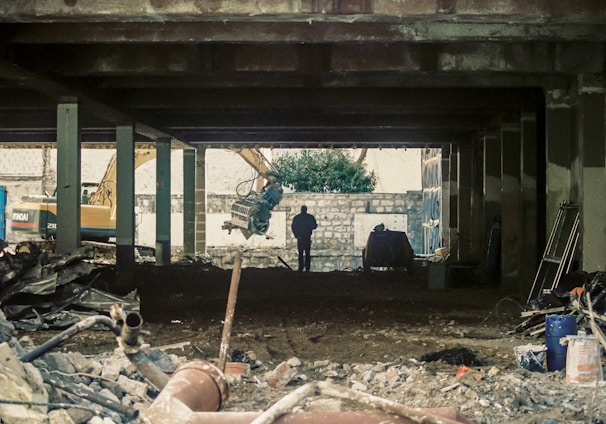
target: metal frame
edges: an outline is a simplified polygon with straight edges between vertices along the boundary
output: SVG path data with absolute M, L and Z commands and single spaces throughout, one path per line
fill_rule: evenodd
M 579 210 L 578 205 L 569 204 L 565 202 L 560 207 L 557 217 L 551 232 L 540 264 L 531 289 L 527 302 L 537 298 L 542 294 L 550 293 L 557 287 L 564 272 L 569 273 L 579 237 Z M 569 233 L 566 231 L 565 224 L 570 221 L 570 217 L 567 213 L 575 213 Z M 544 288 L 548 283 L 550 276 L 552 279 L 551 285 L 548 290 Z M 563 246 L 560 256 L 558 256 L 558 250 Z

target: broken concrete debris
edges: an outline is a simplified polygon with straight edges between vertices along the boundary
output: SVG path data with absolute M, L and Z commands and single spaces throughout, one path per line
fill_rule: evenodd
M 204 417 L 222 417 L 237 423 L 236 416 L 246 416 L 249 423 L 260 417 L 259 411 L 275 403 L 280 397 L 309 384 L 316 390 L 318 381 L 387 399 L 410 408 L 428 408 L 445 405 L 474 419 L 477 423 L 513 422 L 538 417 L 533 422 L 588 422 L 587 417 L 606 417 L 601 395 L 590 401 L 592 388 L 581 388 L 572 392 L 566 386 L 563 373 L 530 373 L 515 366 L 515 360 L 510 356 L 512 368 L 472 363 L 464 375 L 456 377 L 458 365 L 450 365 L 447 352 L 458 358 L 474 351 L 462 348 L 439 351 L 438 359 L 401 357 L 388 359 L 383 363 L 339 363 L 326 359 L 307 362 L 294 357 L 263 362 L 256 359 L 255 351 L 231 349 L 227 356 L 228 361 L 245 363 L 242 373 L 227 375 L 230 399 L 220 396 L 222 412 L 206 411 Z M 110 424 L 143 422 L 158 408 L 157 399 L 163 390 L 151 383 L 128 357 L 123 343 L 114 352 L 101 352 L 92 358 L 79 353 L 47 352 L 29 364 L 18 364 L 24 368 L 41 368 L 39 380 L 49 396 L 48 401 L 27 400 L 27 410 L 38 404 L 47 411 L 40 416 L 49 422 L 99 423 Z M 301 418 L 310 414 L 337 414 L 344 419 L 351 418 L 342 410 L 351 408 L 349 400 L 328 396 L 329 399 L 306 400 L 292 407 L 287 413 L 300 412 Z M 186 363 L 185 358 L 164 354 L 161 361 L 155 357 L 157 349 L 137 345 L 156 366 L 160 367 L 167 376 L 175 374 L 176 367 Z M 11 335 L 15 328 L 13 322 L 0 320 L 1 337 L 6 338 L 6 347 L 11 351 L 16 344 Z M 375 329 L 372 334 L 360 330 L 360 339 L 366 342 L 389 334 Z M 282 384 L 272 386 L 268 377 L 280 370 L 287 370 Z M 18 358 L 36 349 L 20 339 L 21 348 L 14 351 L 14 356 Z M 187 409 L 186 417 L 196 421 L 202 417 L 202 413 Z M 103 398 L 99 401 L 81 386 L 94 388 L 94 394 Z M 203 364 L 188 371 L 199 373 L 209 365 Z M 486 361 L 470 354 L 469 359 L 457 362 Z M 449 329 L 457 327 L 438 320 L 435 325 L 442 325 Z M 469 335 L 467 330 L 458 337 L 462 344 Z M 61 382 L 75 383 L 76 389 L 70 384 L 60 389 Z M 46 378 L 51 384 L 45 382 L 44 370 L 49 370 Z M 368 405 L 357 405 L 361 409 L 367 409 Z M 151 421 L 161 423 L 183 421 Z M 132 325 L 137 328 L 140 323 L 135 321 Z M 189 341 L 170 345 L 187 344 Z M 403 353 L 407 350 L 402 342 Z M 104 304 L 112 302 L 110 297 Z
M 220 370 L 206 361 L 185 361 L 181 358 L 165 354 L 144 344 L 139 336 L 140 318 L 136 313 L 123 314 L 112 311 L 112 316 L 121 318 L 113 323 L 99 317 L 98 321 L 119 335 L 117 348 L 109 355 L 105 353 L 93 358 L 88 358 L 77 352 L 55 352 L 50 350 L 78 332 L 90 328 L 93 317 L 66 330 L 38 348 L 10 337 L 14 327 L 1 315 L 4 342 L 0 346 L 0 417 L 3 424 L 71 422 L 78 423 L 178 423 L 191 419 L 196 420 L 200 412 L 208 413 L 219 410 L 227 399 L 228 387 Z M 326 382 L 307 384 L 294 391 L 311 396 L 316 392 L 338 398 L 354 400 L 404 418 L 424 416 L 427 422 L 468 422 L 453 409 L 424 411 L 408 408 L 400 404 Z M 266 416 L 275 417 L 291 413 L 285 409 L 283 403 L 278 403 L 263 414 L 255 413 L 249 417 L 240 413 L 217 413 L 228 422 L 274 422 L 264 420 Z M 298 358 L 292 358 L 279 365 L 290 370 L 289 375 L 295 376 L 302 363 Z M 324 410 L 322 414 L 333 414 L 329 421 L 340 420 L 343 413 L 334 401 L 329 412 Z M 361 414 L 373 418 L 362 422 L 378 422 L 387 416 L 377 412 Z M 188 408 L 177 412 L 174 401 Z M 140 352 L 147 359 L 141 362 L 134 352 Z M 159 372 L 165 379 L 157 378 Z M 171 366 L 166 368 L 167 358 Z M 291 381 L 283 381 L 283 387 Z
M 251 365 L 244 374 L 226 376 L 229 383 L 229 400 L 222 399 L 222 412 L 206 412 L 206 417 L 215 417 L 220 414 L 231 422 L 251 422 L 260 415 L 259 410 L 274 404 L 276 400 L 313 381 L 324 381 L 398 403 L 411 408 L 431 408 L 437 405 L 450 406 L 450 411 L 456 410 L 478 423 L 519 422 L 523 417 L 562 417 L 558 422 L 585 422 L 582 417 L 603 417 L 605 413 L 601 395 L 591 402 L 594 389 L 581 387 L 572 391 L 566 386 L 563 373 L 532 373 L 518 368 L 504 369 L 492 366 L 474 366 L 461 377 L 456 378 L 457 365 L 451 365 L 442 360 L 426 362 L 404 356 L 380 363 L 340 363 L 328 360 L 305 361 L 292 357 L 284 361 L 296 375 L 285 385 L 273 388 L 265 377 L 267 373 L 278 368 L 281 363 L 263 362 L 256 359 L 254 352 L 231 350 L 228 356 L 229 360 L 240 359 Z M 11 323 L 0 319 L 0 328 L 9 329 L 1 336 L 8 340 L 0 352 L 7 350 L 15 352 L 12 360 L 5 361 L 6 354 L 2 356 L 1 364 L 15 364 L 24 369 L 26 384 L 33 384 L 26 378 L 38 368 L 46 369 L 51 377 L 89 388 L 105 398 L 118 400 L 127 408 L 116 411 L 67 391 L 45 385 L 41 375 L 32 380 L 47 391 L 48 401 L 39 401 L 41 393 L 24 398 L 28 404 L 16 407 L 25 409 L 28 422 L 54 422 L 67 416 L 75 423 L 139 423 L 148 418 L 148 412 L 161 394 L 140 374 L 121 348 L 93 356 L 85 356 L 77 352 L 66 353 L 51 351 L 30 363 L 21 364 L 17 358 L 35 349 L 23 340 L 17 341 L 11 337 Z M 339 414 L 342 419 L 350 418 L 343 409 L 351 409 L 350 401 L 336 397 L 300 401 L 291 411 L 301 413 L 301 418 L 319 414 Z M 163 368 L 167 375 L 174 375 L 177 366 L 188 363 L 184 358 L 167 354 L 144 345 L 147 354 L 158 367 L 169 363 L 173 367 Z M 188 409 L 185 414 L 196 421 L 203 414 Z M 32 404 L 41 403 L 45 412 L 38 416 Z M 6 423 L 19 422 L 8 419 L 4 409 L 0 409 L 0 416 Z M 4 385 L 0 385 L 0 399 L 13 399 L 3 392 Z M 248 421 L 236 421 L 240 415 L 248 416 Z M 130 417 L 133 409 L 139 411 L 138 418 Z M 357 411 L 368 409 L 368 405 L 357 405 Z M 150 421 L 159 424 L 184 421 Z M 2 377 L 9 372 L 0 367 Z M 38 417 L 43 421 L 31 421 Z M 532 422 L 548 422 L 538 419 Z
M 56 344 L 51 342 L 43 349 L 28 345 L 25 340 L 19 341 L 11 337 L 11 325 L 0 311 L 0 318 L 3 342 L 0 347 L 0 418 L 2 423 L 44 423 L 62 419 L 66 422 L 82 423 L 89 422 L 96 416 L 113 423 L 130 422 L 138 417 L 140 409 L 149 405 L 153 396 L 157 393 L 128 358 L 122 349 L 117 349 L 110 354 L 104 353 L 95 358 L 88 358 L 77 352 L 64 353 L 50 351 Z M 162 361 L 157 362 L 166 364 L 168 355 L 161 352 L 153 352 L 155 357 L 162 357 Z M 177 358 L 170 357 L 171 366 L 169 370 L 174 370 Z M 65 340 L 65 336 L 57 340 Z

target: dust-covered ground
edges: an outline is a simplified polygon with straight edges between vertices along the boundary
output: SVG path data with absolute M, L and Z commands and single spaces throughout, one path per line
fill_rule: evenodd
M 366 273 L 358 271 L 325 273 L 300 273 L 284 269 L 242 269 L 235 314 L 229 346 L 236 356 L 245 357 L 252 367 L 244 377 L 229 377 L 230 396 L 224 408 L 228 411 L 262 411 L 305 382 L 327 380 L 416 408 L 455 407 L 475 422 L 494 423 L 505 422 L 546 423 L 569 422 L 599 422 L 606 417 L 606 398 L 601 389 L 574 386 L 565 382 L 563 371 L 539 373 L 518 368 L 513 347 L 529 343 L 544 343 L 544 340 L 508 334 L 520 321 L 521 306 L 516 300 L 502 295 L 497 285 L 477 285 L 441 291 L 428 291 L 427 286 L 427 267 L 418 266 L 411 274 L 390 271 Z M 139 265 L 136 272 L 136 283 L 140 298 L 146 341 L 155 347 L 175 346 L 167 350 L 185 360 L 200 359 L 214 361 L 218 358 L 232 272 L 200 263 L 167 266 Z M 110 332 L 88 331 L 71 338 L 61 349 L 95 355 L 117 348 L 116 339 Z M 423 362 L 421 356 L 456 348 L 473 357 L 463 359 L 472 370 L 460 378 L 454 378 L 461 363 L 442 360 Z M 264 376 L 283 361 L 289 361 L 294 374 L 280 387 L 269 387 Z M 56 333 L 48 331 L 28 334 L 41 343 Z M 343 409 L 357 407 L 346 404 Z

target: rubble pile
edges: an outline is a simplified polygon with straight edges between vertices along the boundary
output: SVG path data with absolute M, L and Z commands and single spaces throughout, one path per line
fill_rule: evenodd
M 341 363 L 324 360 L 309 362 L 293 357 L 280 363 L 257 361 L 254 352 L 230 351 L 229 360 L 243 361 L 237 372 L 226 374 L 230 395 L 223 409 L 227 412 L 265 410 L 298 388 L 312 381 L 327 381 L 339 386 L 393 401 L 411 408 L 455 408 L 475 423 L 495 423 L 506 422 L 550 424 L 559 423 L 599 423 L 606 418 L 606 395 L 601 382 L 590 386 L 566 384 L 564 372 L 532 372 L 521 368 L 490 365 L 468 365 L 453 363 L 451 350 L 433 353 L 431 362 L 423 362 L 416 358 L 401 356 L 388 362 L 362 363 Z M 50 351 L 29 363 L 23 363 L 16 359 L 35 349 L 26 339 L 17 340 L 10 335 L 15 331 L 10 321 L 0 318 L 0 354 L 2 358 L 0 377 L 0 416 L 5 423 L 65 423 L 116 424 L 145 422 L 145 412 L 159 392 L 141 376 L 119 346 L 114 351 L 86 357 L 78 352 Z M 310 396 L 294 408 L 292 412 L 334 412 L 350 410 L 369 410 L 368 405 L 322 396 Z M 147 353 L 169 374 L 187 358 L 148 348 Z M 460 348 L 463 360 L 486 363 L 491 361 Z
M 436 352 L 420 357 L 399 356 L 384 362 L 345 363 L 326 360 L 304 361 L 292 356 L 281 362 L 257 360 L 254 350 L 246 352 L 230 349 L 226 376 L 229 387 L 229 397 L 222 410 L 226 412 L 266 410 L 282 398 L 310 382 L 328 381 L 336 385 L 396 402 L 410 408 L 455 408 L 475 423 L 601 423 L 606 417 L 606 397 L 602 382 L 587 386 L 565 383 L 565 372 L 533 372 L 517 367 L 510 351 L 508 366 L 463 347 Z M 15 329 L 10 321 L 0 318 L 0 380 L 0 416 L 5 423 L 67 423 L 116 424 L 145 422 L 145 412 L 159 392 L 138 372 L 117 343 L 114 350 L 85 357 L 77 351 L 50 350 L 33 361 L 23 363 L 23 358 L 37 348 L 26 339 L 14 339 Z M 324 396 L 310 396 L 293 408 L 293 412 L 331 412 L 371 409 L 366 405 Z M 179 364 L 186 362 L 186 358 L 147 347 L 148 354 L 168 374 Z M 203 358 L 215 362 L 216 358 Z
M 414 358 L 400 357 L 393 361 L 382 363 L 356 363 L 348 364 L 325 361 L 303 363 L 295 357 L 277 365 L 263 364 L 253 365 L 247 374 L 227 376 L 230 383 L 230 400 L 225 410 L 253 410 L 266 407 L 275 402 L 278 393 L 285 394 L 308 381 L 331 381 L 336 384 L 395 401 L 412 408 L 454 407 L 475 423 L 500 423 L 505 422 L 550 424 L 561 423 L 599 423 L 606 419 L 606 394 L 601 383 L 591 386 L 570 385 L 565 383 L 565 372 L 537 373 L 520 368 L 504 369 L 494 366 L 470 367 L 450 365 L 442 361 L 423 363 Z M 309 399 L 295 410 L 336 410 L 365 407 L 358 405 L 345 405 L 338 400 Z M 276 372 L 283 378 L 275 380 Z
M 86 357 L 78 352 L 41 351 L 39 356 L 30 362 L 25 358 L 38 348 L 25 339 L 18 340 L 11 336 L 16 328 L 0 313 L 0 418 L 0 422 L 8 424 L 30 423 L 82 423 L 99 424 L 139 422 L 140 411 L 147 409 L 159 391 L 144 379 L 120 346 L 112 352 L 103 352 L 93 357 Z M 183 359 L 146 346 L 146 354 L 164 373 L 170 374 Z
M 472 311 L 473 322 L 468 325 L 455 321 L 452 309 L 445 318 L 435 312 L 429 315 L 417 311 L 408 323 L 401 310 L 383 323 L 376 316 L 386 308 L 386 301 L 381 297 L 380 309 L 364 311 L 364 318 L 339 331 L 337 318 L 353 313 L 352 305 L 334 310 L 332 319 L 323 321 L 319 313 L 302 321 L 276 320 L 273 312 L 262 322 L 262 308 L 249 308 L 254 314 L 248 319 L 244 313 L 238 316 L 238 333 L 234 335 L 227 359 L 225 376 L 229 385 L 229 394 L 219 413 L 267 411 L 281 400 L 313 382 L 331 383 L 346 390 L 394 402 L 407 408 L 454 408 L 474 423 L 606 423 L 606 397 L 602 380 L 585 385 L 566 382 L 566 370 L 533 372 L 517 364 L 513 348 L 530 340 L 537 341 L 545 324 L 545 316 L 552 313 L 575 314 L 581 327 L 593 333 L 590 323 L 606 324 L 604 272 L 580 277 L 582 284 L 538 300 L 535 308 L 524 311 L 526 321 L 506 334 L 501 326 L 486 328 L 491 337 L 475 340 L 478 334 L 478 311 Z M 4 259 L 0 321 L 0 420 L 2 424 L 25 423 L 124 424 L 149 422 L 147 413 L 163 391 L 133 361 L 128 344 L 120 343 L 124 336 L 116 327 L 106 325 L 87 340 L 85 357 L 83 344 L 35 344 L 29 336 L 17 338 L 18 331 L 71 325 L 67 331 L 79 325 L 81 330 L 88 331 L 95 315 L 110 310 L 109 317 L 99 321 L 115 320 L 110 308 L 114 303 L 124 310 L 139 311 L 136 293 L 130 298 L 120 298 L 93 288 L 99 267 L 89 261 L 87 248 L 72 255 L 47 258 L 35 251 L 28 257 L 25 246 L 18 261 L 16 251 Z M 200 359 L 217 364 L 219 349 L 218 327 L 213 314 L 198 316 L 189 324 L 175 318 L 150 327 L 162 330 L 164 347 L 153 348 L 137 341 L 137 345 L 168 378 L 181 364 Z M 288 411 L 316 413 L 371 410 L 370 404 L 314 392 Z M 354 354 L 336 361 L 330 354 L 353 347 L 355 343 L 363 347 Z M 365 348 L 380 352 L 367 360 Z M 298 354 L 289 353 L 296 343 L 302 344 Z M 397 353 L 387 352 L 388 345 L 397 345 Z M 129 323 L 139 331 L 142 322 Z M 98 343 L 102 338 L 109 340 L 109 344 Z M 56 319 L 68 312 L 70 318 Z

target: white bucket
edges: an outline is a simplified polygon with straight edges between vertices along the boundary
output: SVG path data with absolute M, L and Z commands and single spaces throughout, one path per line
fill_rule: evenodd
M 580 335 L 582 336 L 565 336 L 568 342 L 568 346 L 566 360 L 566 382 L 573 383 L 589 384 L 597 382 L 603 381 L 603 371 L 601 362 L 600 347 L 598 341 L 592 336 Z

